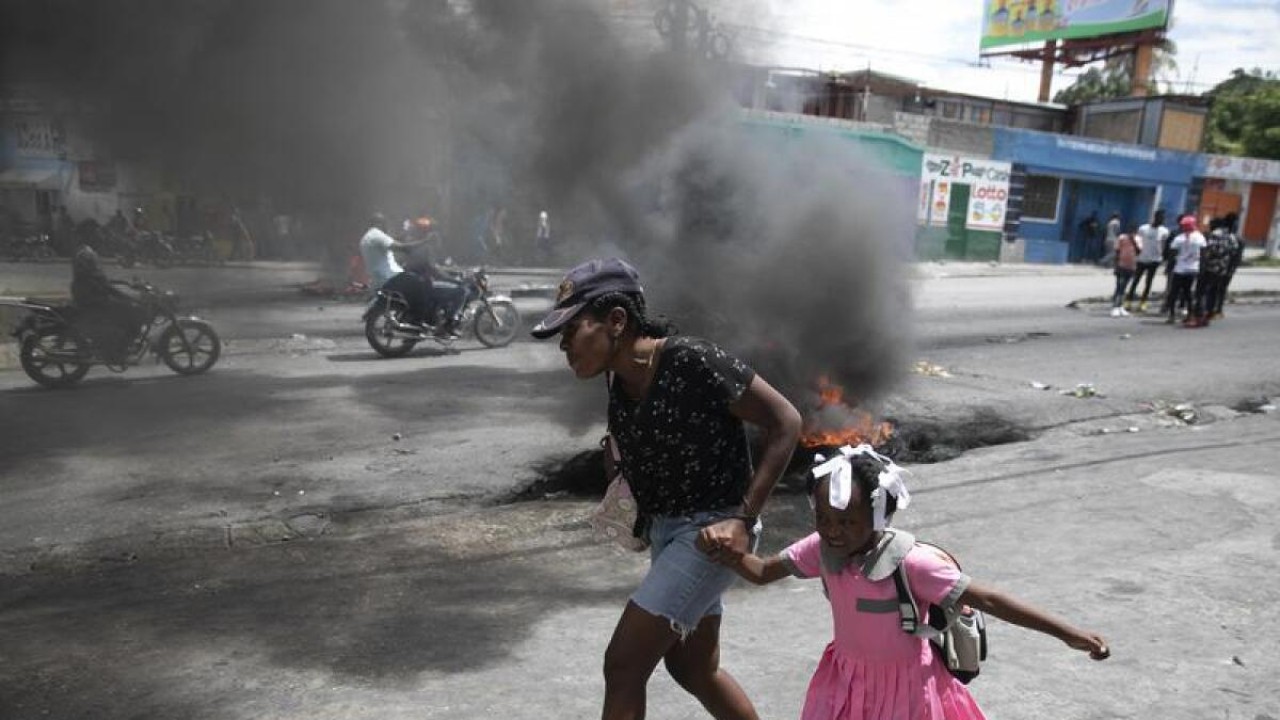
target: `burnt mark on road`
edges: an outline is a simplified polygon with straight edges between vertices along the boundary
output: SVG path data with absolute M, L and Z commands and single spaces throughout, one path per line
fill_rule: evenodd
M 930 464 L 954 459 L 972 449 L 1028 441 L 1037 436 L 1033 431 L 1001 415 L 992 408 L 981 408 L 968 415 L 950 420 L 890 419 L 894 427 L 893 435 L 877 448 L 881 452 L 903 464 Z M 534 468 L 536 479 L 514 491 L 503 502 L 529 501 L 564 495 L 579 497 L 601 497 L 606 487 L 602 450 L 596 449 L 567 456 L 552 456 Z M 812 460 L 814 450 L 798 447 L 787 473 L 779 484 L 779 490 L 785 492 L 804 492 L 803 474 Z

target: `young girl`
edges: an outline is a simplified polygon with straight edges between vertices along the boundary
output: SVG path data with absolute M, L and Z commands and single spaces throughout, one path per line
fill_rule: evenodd
M 907 583 L 923 612 L 931 603 L 943 607 L 966 605 L 1009 622 L 1054 636 L 1098 661 L 1110 656 L 1103 637 L 1074 627 L 993 588 L 981 585 L 915 542 L 909 534 L 887 527 L 894 511 L 909 502 L 901 468 L 863 444 L 856 449 L 845 445 L 834 459 L 821 461 L 813 470 L 808 484 L 818 530 L 768 559 L 705 542 L 706 551 L 753 583 L 767 584 L 789 576 L 822 579 L 834 618 L 834 638 L 826 649 L 808 689 L 801 720 L 876 720 L 882 718 L 925 720 L 985 718 L 965 686 L 951 675 L 927 639 L 908 634 L 901 628 L 893 570 L 902 563 Z

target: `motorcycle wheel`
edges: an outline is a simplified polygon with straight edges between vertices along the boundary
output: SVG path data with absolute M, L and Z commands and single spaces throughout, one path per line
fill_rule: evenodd
M 74 333 L 69 334 L 59 329 L 44 329 L 28 336 L 23 340 L 20 351 L 20 363 L 25 373 L 38 384 L 51 389 L 67 388 L 79 382 L 89 372 L 91 362 L 67 361 L 68 356 L 81 356 L 88 353 L 87 345 Z
M 392 313 L 382 310 L 373 312 L 366 318 L 365 327 L 365 335 L 369 344 L 379 355 L 389 358 L 401 357 L 410 352 L 417 344 L 417 340 L 396 336 L 394 330 L 396 319 Z
M 519 330 L 521 319 L 518 311 L 514 304 L 506 301 L 489 302 L 487 307 L 482 305 L 477 309 L 474 324 L 474 332 L 477 339 L 487 347 L 493 348 L 506 346 L 512 342 Z
M 157 350 L 164 363 L 173 371 L 182 375 L 196 375 L 207 371 L 216 363 L 220 356 L 222 344 L 219 337 L 211 325 L 202 321 L 188 320 L 179 320 L 177 324 L 168 326 L 161 335 L 157 344 Z M 186 346 L 182 341 L 184 336 L 186 340 Z

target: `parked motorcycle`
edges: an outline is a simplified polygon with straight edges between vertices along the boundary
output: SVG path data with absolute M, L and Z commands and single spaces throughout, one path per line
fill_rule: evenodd
M 169 238 L 157 231 L 138 231 L 134 237 L 128 238 L 122 247 L 118 256 L 118 261 L 121 267 L 131 268 L 140 263 L 150 264 L 157 268 L 167 268 L 179 260 L 178 254 Z
M 42 234 L 19 235 L 9 236 L 0 241 L 0 255 L 13 262 L 25 260 L 47 260 L 56 257 L 52 244 L 48 235 Z
M 440 311 L 436 311 L 426 324 L 418 325 L 410 322 L 409 313 L 410 304 L 401 293 L 384 286 L 364 314 L 366 340 L 376 352 L 385 357 L 400 357 L 411 351 L 420 341 L 433 340 L 448 348 L 455 340 L 439 333 L 444 319 Z M 519 312 L 510 297 L 490 293 L 487 273 L 482 267 L 463 275 L 460 281 L 466 292 L 466 299 L 457 329 L 466 335 L 473 336 L 486 347 L 495 348 L 507 345 L 515 338 L 521 323 Z
M 195 375 L 209 370 L 219 359 L 222 346 L 219 336 L 209 323 L 194 316 L 178 316 L 177 311 L 177 296 L 170 292 L 161 291 L 146 283 L 135 281 L 127 285 L 134 291 L 143 315 L 148 318 L 128 340 L 128 348 L 122 353 L 109 353 L 99 346 L 98 332 L 81 322 L 83 311 L 71 306 L 57 306 L 29 300 L 3 303 L 30 311 L 14 332 L 20 344 L 20 360 L 22 368 L 31 379 L 47 388 L 62 388 L 71 386 L 83 379 L 93 365 L 102 365 L 115 372 L 123 372 L 130 366 L 139 364 L 149 352 L 175 372 L 184 375 Z

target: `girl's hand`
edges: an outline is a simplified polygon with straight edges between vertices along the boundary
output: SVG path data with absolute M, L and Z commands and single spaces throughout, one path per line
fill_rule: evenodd
M 1104 660 L 1110 657 L 1110 650 L 1106 642 L 1100 635 L 1083 632 L 1065 639 L 1066 644 L 1074 649 L 1088 652 L 1092 660 Z

